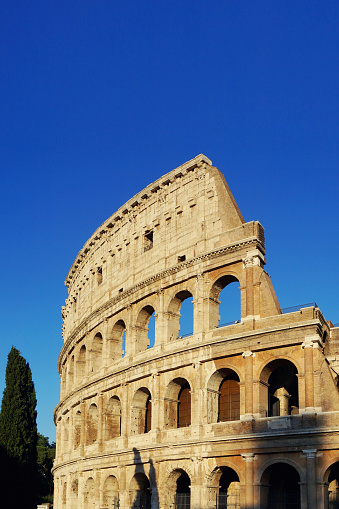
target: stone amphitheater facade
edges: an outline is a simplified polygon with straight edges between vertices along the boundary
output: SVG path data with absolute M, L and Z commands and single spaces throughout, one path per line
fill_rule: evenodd
M 265 271 L 265 250 L 264 229 L 258 221 L 245 222 L 223 176 L 207 157 L 200 155 L 155 181 L 131 199 L 96 230 L 80 251 L 67 276 L 68 297 L 62 310 L 64 343 L 59 358 L 58 367 L 61 378 L 61 397 L 54 414 L 57 431 L 57 452 L 54 465 L 55 509 L 129 508 L 159 509 L 269 509 L 326 509 L 336 507 L 339 475 L 339 396 L 337 386 L 339 359 L 339 328 L 326 321 L 317 306 L 312 304 L 282 313 L 269 276 Z M 241 315 L 234 323 L 220 324 L 219 305 L 234 281 L 238 286 Z M 183 336 L 180 332 L 182 303 L 192 301 L 194 324 L 193 333 Z M 149 322 L 153 315 L 155 319 L 154 345 L 150 337 Z

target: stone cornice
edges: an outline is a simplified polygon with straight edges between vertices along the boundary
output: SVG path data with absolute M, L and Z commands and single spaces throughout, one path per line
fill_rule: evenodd
M 155 275 L 139 283 L 110 299 L 87 316 L 78 326 L 73 329 L 64 344 L 59 355 L 58 366 L 59 374 L 61 371 L 61 360 L 66 352 L 69 348 L 76 337 L 91 321 L 108 309 L 126 298 L 131 296 L 138 291 L 169 276 L 177 273 L 185 269 L 193 266 L 203 261 L 211 260 L 232 252 L 238 251 L 242 248 L 253 246 L 258 247 L 263 253 L 265 252 L 264 248 L 259 239 L 255 237 L 251 237 L 239 242 L 225 246 L 178 264 Z
M 183 449 L 182 455 L 187 454 L 187 447 L 198 446 L 204 451 L 202 458 L 207 459 L 215 454 L 210 449 L 211 445 L 218 444 L 222 445 L 243 442 L 245 437 L 249 443 L 245 449 L 251 448 L 254 454 L 259 454 L 263 452 L 259 447 L 258 442 L 263 446 L 270 447 L 270 441 L 274 439 L 276 447 L 281 450 L 286 450 L 286 437 L 300 441 L 301 437 L 307 440 L 311 435 L 314 437 L 322 437 L 333 434 L 337 436 L 337 428 L 332 426 L 330 427 L 322 427 L 316 428 L 312 427 L 300 429 L 285 429 L 282 435 L 281 430 L 260 432 L 255 433 L 251 432 L 236 434 L 225 434 L 224 436 L 200 438 L 194 439 L 190 438 L 157 444 L 152 443 L 138 446 L 138 451 L 141 453 L 148 451 L 152 451 L 153 456 L 157 451 L 163 455 L 164 444 L 168 451 L 177 450 Z M 85 458 L 81 457 L 56 464 L 52 470 L 53 473 L 67 465 L 76 465 L 80 460 L 82 465 L 89 463 L 93 460 L 114 457 L 122 457 L 131 454 L 131 448 L 126 448 L 107 453 L 95 453 Z M 174 454 L 170 452 L 162 461 L 167 461 Z M 287 451 L 296 449 L 294 443 L 287 448 Z M 301 449 L 304 445 L 299 445 L 300 448 L 299 452 L 304 453 L 308 451 Z M 263 421 L 268 418 L 259 418 L 256 422 Z M 175 452 L 175 459 L 177 459 L 177 452 Z
M 169 361 L 171 357 L 186 353 L 200 350 L 212 345 L 225 344 L 225 348 L 232 342 L 237 341 L 237 349 L 232 351 L 232 356 L 243 355 L 244 346 L 250 344 L 254 355 L 258 352 L 269 349 L 272 345 L 263 343 L 257 344 L 257 336 L 270 336 L 275 333 L 279 333 L 290 330 L 290 324 L 281 324 L 273 327 L 248 331 L 240 331 L 235 334 L 219 337 L 213 337 L 199 342 L 192 343 L 189 349 L 185 345 L 181 345 L 173 350 L 165 352 L 161 351 L 150 357 L 142 359 L 138 358 L 127 366 L 118 367 L 114 372 L 109 372 L 101 376 L 96 380 L 88 380 L 88 383 L 77 388 L 58 403 L 54 411 L 54 419 L 59 409 L 69 401 L 77 394 L 76 398 L 81 399 L 81 393 L 94 383 L 99 384 L 114 376 L 128 376 L 128 380 L 124 378 L 127 383 L 130 383 L 140 379 L 149 377 L 151 374 L 151 370 L 144 371 L 142 375 L 137 374 L 135 377 L 128 375 L 129 372 L 134 372 L 137 367 L 145 366 L 148 364 L 152 365 L 161 359 L 167 358 L 167 360 L 163 368 L 159 369 L 158 374 L 166 372 L 174 368 Z M 303 337 L 296 337 L 293 342 L 288 338 L 279 341 L 274 344 L 275 348 L 280 348 L 293 345 L 301 345 L 303 341 Z M 313 320 L 294 324 L 293 329 L 299 329 L 316 326 L 319 320 Z M 199 362 L 202 364 L 211 360 L 210 351 L 207 356 L 199 356 Z M 185 366 L 190 365 L 191 361 L 186 361 Z M 121 385 L 121 381 L 117 381 L 116 387 Z M 95 388 L 95 392 L 100 392 L 100 389 Z M 240 322 L 237 327 L 241 326 Z

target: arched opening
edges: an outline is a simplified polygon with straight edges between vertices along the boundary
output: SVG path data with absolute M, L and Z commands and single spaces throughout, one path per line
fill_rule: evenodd
M 74 449 L 76 449 L 78 448 L 80 444 L 81 434 L 81 411 L 79 410 L 75 413 L 74 420 Z
M 325 475 L 325 494 L 324 507 L 331 509 L 339 509 L 339 462 L 337 462 L 330 466 Z
M 151 392 L 146 388 L 144 387 L 137 390 L 134 396 L 132 401 L 131 412 L 131 434 L 141 434 L 148 433 L 151 429 Z
M 133 478 L 131 484 L 131 490 L 130 490 L 132 509 L 151 509 L 151 494 L 150 483 L 148 479 L 145 474 L 141 473 L 136 473 Z
M 207 386 L 207 421 L 210 423 L 231 421 L 240 419 L 240 382 L 239 377 L 236 372 L 228 368 L 223 368 L 212 374 Z
M 182 386 L 179 392 L 178 399 L 177 422 L 177 426 L 178 428 L 190 426 L 191 424 L 191 392 L 189 383 L 188 382 Z
M 106 478 L 104 483 L 103 490 L 103 508 L 112 509 L 119 509 L 119 485 L 117 480 L 115 476 L 111 475 Z
M 115 361 L 119 359 L 125 355 L 126 351 L 126 326 L 124 320 L 118 320 L 113 326 L 111 334 L 111 338 L 108 338 L 107 344 L 108 348 L 108 354 L 110 361 Z
M 209 304 L 209 328 L 211 329 L 238 322 L 241 320 L 241 300 L 239 286 L 240 283 L 236 277 L 232 275 L 224 275 L 215 282 L 211 288 Z
M 124 330 L 122 338 L 122 356 L 123 358 L 126 354 L 126 330 Z
M 89 445 L 95 443 L 97 439 L 98 429 L 98 409 L 96 405 L 97 404 L 92 403 L 89 408 L 87 416 L 86 429 L 86 445 Z
M 270 417 L 291 415 L 299 413 L 298 382 L 298 372 L 296 367 L 291 361 L 284 359 L 276 359 L 268 364 L 263 370 L 260 379 L 260 411 L 261 415 Z
M 240 420 L 240 386 L 239 379 L 236 373 L 233 372 L 225 376 L 221 383 L 219 387 L 219 407 L 218 422 L 223 422 L 235 420 Z
M 78 509 L 78 480 L 74 480 L 72 483 L 71 488 L 71 504 L 70 509 Z
M 182 378 L 176 378 L 169 383 L 164 400 L 165 406 L 165 426 L 169 428 L 176 428 L 190 426 L 191 422 L 191 391 L 190 386 L 186 379 Z
M 92 477 L 88 478 L 85 484 L 84 491 L 84 509 L 93 509 L 96 507 L 95 492 L 95 485 L 94 480 Z
M 184 290 L 177 293 L 170 303 L 168 310 L 168 325 L 169 339 L 174 340 L 178 338 L 192 335 L 194 331 L 194 309 L 191 292 Z
M 149 324 L 151 317 L 156 313 L 153 307 L 147 304 L 139 313 L 138 318 L 136 324 L 135 352 L 138 353 L 144 351 L 155 344 L 155 324 L 152 332 L 149 328 Z M 149 334 L 152 333 L 152 336 Z
M 240 485 L 239 478 L 237 474 L 234 470 L 226 466 L 222 466 L 216 470 L 214 475 L 215 481 L 217 485 L 216 488 L 211 488 L 211 492 L 215 494 L 215 500 L 211 501 L 217 509 L 240 509 Z
M 260 496 L 261 500 L 261 509 L 300 509 L 300 478 L 299 474 L 295 468 L 288 464 L 282 463 L 275 463 L 267 468 L 264 472 L 261 479 L 261 492 Z
M 147 347 L 148 349 L 153 347 L 155 344 L 155 313 L 154 311 L 150 317 L 148 324 L 148 335 L 149 343 Z
M 116 396 L 112 396 L 109 401 L 106 408 L 105 419 L 105 440 L 109 440 L 120 436 L 121 432 L 121 404 L 120 399 Z
M 87 373 L 86 372 L 86 346 L 82 345 L 80 349 L 78 358 L 77 363 L 77 382 L 80 382 Z
M 190 509 L 190 483 L 191 485 L 190 479 L 187 473 L 181 470 L 178 477 L 176 481 L 175 504 L 175 509 Z
M 97 333 L 94 337 L 92 342 L 91 359 L 91 373 L 96 372 L 101 368 L 102 362 L 103 339 L 101 333 Z

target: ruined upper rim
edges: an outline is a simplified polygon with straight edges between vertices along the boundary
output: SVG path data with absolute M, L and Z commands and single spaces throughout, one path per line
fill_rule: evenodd
M 175 179 L 180 177 L 204 163 L 212 166 L 212 162 L 205 154 L 200 154 L 195 157 L 167 173 L 152 183 L 132 197 L 124 204 L 103 223 L 97 228 L 78 253 L 65 279 L 65 286 L 69 286 L 78 268 L 88 254 L 107 231 L 118 225 L 124 216 L 131 212 L 136 212 L 140 203 L 143 203 L 151 196 L 164 186 L 168 184 Z

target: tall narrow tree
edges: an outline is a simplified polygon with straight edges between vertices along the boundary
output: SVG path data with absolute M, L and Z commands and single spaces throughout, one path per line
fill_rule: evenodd
M 8 357 L 6 372 L 6 385 L 3 395 L 0 417 L 0 444 L 3 455 L 1 463 L 2 471 L 2 496 L 9 501 L 12 508 L 33 509 L 36 505 L 37 436 L 36 414 L 36 394 L 29 365 L 16 348 L 12 347 Z M 8 497 L 4 496 L 7 491 Z

